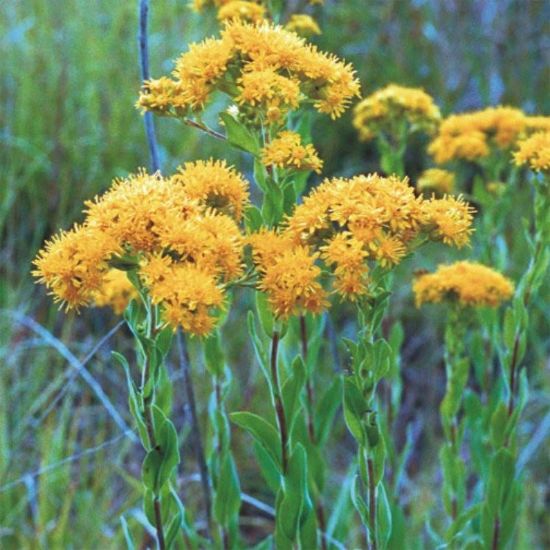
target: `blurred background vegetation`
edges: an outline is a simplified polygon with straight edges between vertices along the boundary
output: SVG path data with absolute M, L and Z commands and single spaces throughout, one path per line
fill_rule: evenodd
M 82 202 L 107 188 L 112 180 L 149 164 L 141 114 L 134 107 L 140 83 L 137 46 L 137 1 L 19 0 L 0 4 L 0 230 L 1 234 L 0 289 L 0 548 L 123 548 L 120 514 L 136 525 L 145 521 L 140 509 L 139 470 L 142 455 L 123 426 L 127 421 L 124 374 L 111 363 L 110 349 L 130 346 L 123 328 L 98 347 L 117 321 L 108 310 L 87 310 L 80 315 L 59 313 L 30 276 L 30 263 L 44 239 L 59 227 L 67 228 L 81 217 Z M 358 71 L 365 95 L 390 82 L 425 88 L 446 113 L 502 103 L 545 115 L 550 111 L 550 64 L 549 3 L 543 0 L 327 0 L 319 21 L 325 33 L 315 41 L 324 49 L 345 57 Z M 399 268 L 403 282 L 394 298 L 392 315 L 401 317 L 407 329 L 403 357 L 405 391 L 398 429 L 402 442 L 410 425 L 415 449 L 408 465 L 405 503 L 420 534 L 427 512 L 434 504 L 433 441 L 441 436 L 436 414 L 444 383 L 441 361 L 441 317 L 427 318 L 414 309 L 410 295 L 410 273 L 415 267 L 407 261 Z M 156 77 L 171 71 L 173 59 L 191 42 L 215 31 L 215 21 L 192 13 L 186 0 L 152 0 L 150 28 L 151 72 Z M 314 140 L 325 162 L 325 175 L 347 175 L 379 169 L 374 149 L 357 141 L 349 112 L 335 123 L 319 116 L 314 125 Z M 521 432 L 526 447 L 549 421 L 548 331 L 550 311 L 540 303 L 532 321 L 530 369 L 533 390 Z M 546 473 L 549 465 L 548 440 L 533 451 L 525 483 L 526 502 L 520 541 L 524 548 L 549 547 L 550 522 L 544 513 L 550 499 Z M 174 121 L 156 119 L 162 163 L 166 173 L 185 160 L 227 156 L 220 143 Z M 241 324 L 240 313 L 234 311 L 227 324 L 229 363 L 240 384 L 234 384 L 233 399 L 239 409 L 261 408 L 264 390 L 256 387 L 255 365 L 244 332 L 230 328 Z M 184 464 L 180 477 L 182 495 L 190 501 L 197 499 L 196 466 L 187 442 L 188 414 L 178 363 L 171 364 L 179 423 L 187 427 L 182 436 Z M 334 506 L 341 505 L 337 493 L 354 451 L 340 420 L 335 435 L 333 493 Z M 258 494 L 254 461 L 235 433 L 243 490 L 272 505 L 272 496 Z M 206 397 L 210 392 L 196 348 L 191 348 L 200 412 L 205 421 Z M 420 142 L 408 152 L 407 171 L 413 177 L 427 165 Z M 514 264 L 506 267 L 512 276 L 523 271 L 525 256 L 519 235 Z M 440 250 L 428 251 L 420 266 L 431 268 L 442 258 Z M 338 311 L 338 323 L 349 331 L 346 311 Z M 320 377 L 331 378 L 332 365 L 320 365 Z M 245 170 L 251 167 L 232 155 L 229 159 Z M 249 296 L 241 295 L 240 310 L 246 309 Z M 522 203 L 529 204 L 527 189 Z

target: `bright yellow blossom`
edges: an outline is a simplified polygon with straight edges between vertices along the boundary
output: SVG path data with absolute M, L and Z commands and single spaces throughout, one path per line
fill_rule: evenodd
M 455 184 L 455 176 L 453 172 L 437 168 L 431 168 L 424 171 L 419 177 L 417 183 L 417 189 L 420 191 L 430 191 L 442 194 L 448 194 L 453 192 Z
M 287 168 L 297 170 L 311 170 L 320 173 L 322 168 L 323 162 L 319 157 L 313 145 L 309 144 L 303 145 L 299 134 L 291 131 L 283 131 L 275 137 L 272 142 L 265 146 L 262 151 L 262 161 L 265 166 L 274 165 L 280 168 Z
M 421 89 L 411 88 L 391 84 L 386 87 L 375 92 L 358 103 L 354 110 L 354 118 L 353 123 L 363 141 L 368 141 L 376 137 L 380 133 L 388 134 L 393 137 L 397 137 L 400 125 L 406 123 L 408 132 L 419 130 L 431 133 L 436 129 L 441 117 L 440 112 L 432 97 Z
M 370 263 L 386 269 L 394 268 L 415 247 L 415 242 L 420 242 L 421 237 L 441 241 L 449 245 L 460 247 L 468 243 L 473 219 L 473 209 L 459 197 L 425 198 L 416 195 L 406 179 L 400 179 L 394 176 L 388 178 L 374 174 L 348 179 L 338 178 L 326 180 L 311 192 L 286 220 L 283 236 L 297 245 L 308 246 L 321 253 L 321 257 L 332 270 L 334 276 L 333 289 L 339 294 L 351 300 L 367 292 L 367 275 Z
M 292 14 L 285 27 L 288 31 L 294 32 L 299 35 L 307 38 L 312 36 L 321 34 L 321 30 L 314 18 L 306 14 Z
M 546 172 L 550 171 L 550 131 L 542 131 L 534 134 L 518 143 L 519 148 L 514 154 L 514 163 L 519 166 L 526 165 L 534 171 L 542 171 Z
M 192 334 L 202 336 L 208 334 L 214 328 L 218 311 L 223 308 L 224 300 L 224 294 L 211 273 L 194 264 L 186 263 L 155 262 L 150 270 L 148 262 L 141 267 L 141 275 L 150 294 L 153 303 L 160 305 L 162 309 L 162 317 L 166 323 L 175 329 L 180 326 L 186 331 Z
M 353 97 L 359 95 L 360 85 L 351 66 L 346 64 L 335 56 L 323 53 L 293 32 L 268 23 L 252 24 L 237 20 L 230 20 L 222 31 L 219 39 L 211 38 L 191 47 L 177 60 L 173 83 L 165 79 L 145 83 L 138 104 L 142 109 L 175 116 L 184 116 L 186 109 L 202 110 L 211 94 L 217 90 L 228 95 L 243 107 L 251 106 L 263 116 L 263 120 L 272 123 L 279 123 L 288 110 L 297 108 L 300 102 L 308 100 L 313 103 L 316 109 L 335 118 L 341 115 Z M 255 122 L 262 121 L 257 115 Z
M 463 261 L 448 265 L 440 265 L 435 273 L 422 275 L 417 278 L 413 286 L 416 303 L 418 307 L 425 303 L 438 303 L 443 301 L 458 302 L 461 306 L 486 307 L 495 307 L 512 297 L 514 290 L 513 283 L 496 271 L 479 263 Z
M 286 250 L 276 257 L 265 266 L 259 265 L 261 273 L 261 281 L 259 285 L 260 290 L 266 292 L 270 304 L 276 317 L 285 319 L 291 316 L 306 312 L 319 313 L 327 306 L 326 294 L 318 279 L 321 273 L 321 268 L 314 263 L 318 256 L 310 253 L 306 247 L 298 246 Z
M 232 167 L 228 166 L 225 161 L 216 161 L 211 159 L 207 161 L 199 161 L 187 163 L 180 167 L 173 179 L 183 186 L 183 190 L 189 198 L 198 200 L 201 204 L 232 216 L 238 221 L 242 218 L 242 214 L 249 201 L 249 183 Z
M 266 114 L 270 122 L 277 122 L 290 110 L 298 106 L 300 93 L 299 82 L 294 79 L 281 75 L 271 69 L 261 69 L 244 73 L 238 81 L 239 94 L 235 99 L 240 106 L 251 106 Z
M 93 304 L 98 307 L 108 306 L 112 308 L 115 313 L 119 315 L 123 313 L 131 300 L 138 298 L 138 293 L 136 289 L 128 279 L 126 272 L 115 269 L 111 269 L 104 277 L 101 287 L 93 295 Z
M 33 272 L 38 281 L 46 286 L 54 297 L 55 301 L 65 305 L 67 309 L 90 305 L 93 300 L 95 293 L 101 289 L 106 275 L 109 270 L 108 261 L 112 256 L 120 251 L 119 243 L 113 237 L 94 228 L 83 226 L 75 226 L 69 231 L 60 233 L 52 238 L 39 253 L 33 263 L 36 268 Z
M 456 197 L 452 196 L 445 196 L 442 198 L 423 202 L 423 212 L 425 216 L 425 222 L 428 227 L 432 226 L 432 231 L 435 237 L 439 239 L 445 244 L 461 248 L 469 243 L 470 236 L 473 231 L 472 225 L 475 209 L 465 202 L 461 196 Z
M 265 19 L 265 8 L 263 5 L 244 0 L 231 0 L 223 5 L 219 10 L 217 16 L 220 21 L 228 21 L 236 19 L 256 23 Z
M 438 164 L 459 159 L 474 161 L 489 156 L 492 149 L 509 149 L 526 129 L 528 118 L 521 110 L 509 107 L 490 107 L 483 110 L 448 116 L 439 127 L 439 133 L 429 146 L 428 150 Z

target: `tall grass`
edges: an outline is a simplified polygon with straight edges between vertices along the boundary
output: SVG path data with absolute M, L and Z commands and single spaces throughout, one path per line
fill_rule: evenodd
M 137 6 L 135 2 L 64 0 L 24 0 L 0 5 L 0 167 L 0 276 L 0 548 L 119 548 L 125 546 L 120 517 L 134 530 L 147 528 L 140 501 L 140 465 L 143 457 L 112 411 L 128 426 L 124 374 L 113 367 L 108 350 L 129 348 L 128 334 L 121 328 L 97 350 L 96 343 L 116 325 L 109 311 L 88 311 L 81 315 L 60 315 L 29 278 L 30 262 L 43 240 L 54 230 L 80 219 L 81 203 L 106 188 L 113 177 L 124 175 L 149 163 L 142 120 L 134 105 L 140 84 L 137 44 Z M 363 0 L 328 2 L 320 45 L 353 61 L 368 92 L 390 81 L 425 87 L 447 111 L 503 102 L 544 113 L 550 108 L 547 55 L 544 46 L 544 2 L 436 2 L 373 2 L 366 10 Z M 423 532 L 425 515 L 434 504 L 436 459 L 430 451 L 441 437 L 436 410 L 445 389 L 441 358 L 441 319 L 421 319 L 410 303 L 410 288 L 403 282 L 414 266 L 407 260 L 400 270 L 390 316 L 402 318 L 405 330 L 403 411 L 395 424 L 400 447 L 410 446 L 403 481 L 404 507 L 413 518 L 411 539 Z M 523 447 L 525 504 L 520 522 L 518 547 L 544 548 L 550 544 L 548 518 L 546 514 L 549 418 L 548 333 L 550 326 L 547 299 L 534 306 L 530 328 L 529 364 L 532 392 L 520 429 Z M 157 0 L 153 3 L 150 30 L 152 76 L 170 71 L 172 60 L 189 42 L 208 34 L 204 21 L 189 10 L 185 1 Z M 357 142 L 348 117 L 333 125 L 318 121 L 313 129 L 328 172 L 345 174 L 376 169 L 374 151 Z M 227 360 L 238 383 L 232 386 L 229 401 L 261 412 L 269 398 L 258 385 L 252 354 L 236 314 L 226 323 Z M 163 167 L 168 171 L 184 160 L 223 155 L 218 143 L 170 120 L 156 119 Z M 353 443 L 340 420 L 332 437 L 340 442 L 327 459 L 341 483 L 329 488 L 328 502 L 332 502 L 326 533 L 338 539 L 346 528 L 345 516 L 352 513 L 346 467 L 353 453 Z M 271 496 L 257 483 L 258 469 L 246 450 L 249 440 L 239 433 L 233 435 L 243 469 L 244 515 L 250 515 L 250 541 L 270 522 Z M 513 244 L 509 268 L 513 276 L 522 273 L 528 258 L 525 243 L 518 230 L 531 202 L 529 187 L 523 188 L 507 230 Z M 188 421 L 180 435 L 184 463 L 180 477 L 184 499 L 200 507 L 195 457 L 187 450 L 190 430 Z M 206 429 L 209 388 L 197 348 L 190 347 L 202 428 Z M 343 350 L 330 340 L 331 326 L 327 325 L 327 357 L 319 367 L 322 384 L 329 383 Z M 189 416 L 178 359 L 170 358 L 178 418 L 187 421 Z M 334 319 L 349 334 L 354 330 L 350 312 L 342 307 Z M 408 173 L 416 174 L 420 169 L 413 149 L 406 161 Z M 443 257 L 434 249 L 422 267 L 433 268 Z M 25 314 L 40 323 L 45 332 L 34 331 Z M 263 523 L 257 524 L 258 508 L 263 505 Z M 94 383 L 105 391 L 105 401 L 98 396 Z M 548 296 L 550 289 L 547 281 L 539 295 Z M 62 342 L 70 347 L 71 359 L 63 351 Z M 84 379 L 77 369 L 86 369 L 90 377 Z

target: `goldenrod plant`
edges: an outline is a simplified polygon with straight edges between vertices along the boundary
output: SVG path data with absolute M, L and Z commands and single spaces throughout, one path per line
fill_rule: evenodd
M 550 140 L 548 117 L 528 114 L 515 106 L 496 106 L 444 116 L 429 88 L 390 84 L 379 89 L 365 79 L 366 98 L 353 64 L 320 46 L 332 24 L 322 0 L 291 2 L 275 0 L 193 0 L 190 7 L 207 33 L 171 55 L 174 61 L 148 73 L 147 0 L 141 0 L 140 41 L 142 84 L 135 88 L 135 114 L 144 116 L 151 163 L 149 170 L 132 165 L 113 170 L 111 186 L 87 196 L 77 222 L 49 238 L 34 259 L 32 273 L 70 320 L 91 308 L 110 307 L 130 338 L 118 340 L 109 363 L 113 391 L 124 395 L 132 429 L 114 415 L 130 436 L 131 459 L 112 467 L 132 488 L 131 502 L 117 505 L 113 544 L 130 548 L 294 550 L 456 548 L 502 550 L 521 547 L 526 539 L 524 495 L 521 421 L 528 404 L 532 357 L 544 356 L 544 342 L 532 353 L 534 322 L 546 322 L 537 305 L 550 261 Z M 317 123 L 336 132 L 346 126 L 361 156 L 368 141 L 375 145 L 374 173 L 350 163 L 333 173 L 333 158 L 318 134 Z M 423 383 L 432 391 L 433 416 L 415 418 L 427 391 L 411 398 L 410 362 L 421 362 Z M 163 147 L 165 131 L 192 141 L 199 135 L 207 153 L 184 147 L 170 157 Z M 173 362 L 179 364 L 186 392 L 185 415 L 178 408 L 181 399 Z M 69 547 L 76 542 L 44 535 L 39 545 Z M 410 165 L 407 151 L 419 152 Z M 116 372 L 126 383 L 117 387 Z M 436 367 L 445 375 L 440 385 Z M 67 523 L 70 509 L 61 510 Z

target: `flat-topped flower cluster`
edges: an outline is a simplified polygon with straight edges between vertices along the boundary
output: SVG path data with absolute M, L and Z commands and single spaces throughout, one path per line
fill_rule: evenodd
M 387 270 L 396 265 L 425 239 L 440 241 L 460 248 L 468 243 L 472 231 L 473 209 L 459 197 L 425 198 L 416 195 L 407 180 L 394 177 L 385 178 L 374 174 L 347 179 L 338 178 L 326 180 L 311 192 L 286 220 L 280 230 L 263 230 L 248 237 L 253 249 L 253 258 L 261 276 L 260 289 L 265 291 L 276 315 L 286 317 L 305 311 L 319 312 L 326 304 L 328 294 L 321 282 L 323 275 L 330 275 L 333 292 L 351 301 L 369 293 L 369 272 L 375 264 Z
M 134 271 L 155 304 L 161 304 L 163 320 L 174 327 L 180 325 L 192 334 L 206 334 L 212 329 L 217 312 L 224 307 L 225 285 L 243 273 L 243 235 L 239 225 L 248 199 L 248 182 L 237 172 L 219 160 L 185 164 L 174 177 L 165 178 L 158 174 L 150 175 L 143 172 L 115 182 L 105 194 L 86 203 L 84 223 L 54 237 L 39 254 L 35 262 L 35 276 L 48 287 L 56 300 L 71 308 L 111 302 L 118 310 L 122 309 L 120 294 L 112 291 L 118 289 L 129 299 L 132 295 L 119 276 L 113 274 L 118 269 Z
M 189 51 L 179 56 L 172 78 L 165 77 L 145 82 L 138 104 L 142 109 L 173 116 L 185 116 L 189 113 L 203 110 L 214 92 L 223 92 L 239 105 L 241 115 L 252 124 L 277 124 L 282 122 L 289 111 L 297 109 L 300 105 L 311 104 L 320 112 L 335 118 L 341 115 L 353 97 L 359 95 L 360 86 L 352 67 L 333 55 L 322 52 L 294 33 L 269 23 L 251 24 L 236 19 L 229 22 L 221 32 L 220 38 L 209 38 L 200 43 L 190 44 Z
M 417 278 L 413 286 L 417 306 L 427 303 L 437 303 L 445 301 L 456 303 L 464 307 L 497 307 L 503 302 L 511 298 L 514 292 L 514 286 L 512 282 L 498 272 L 484 265 L 475 262 L 461 261 L 448 265 L 440 265 L 434 273 L 423 274 Z

